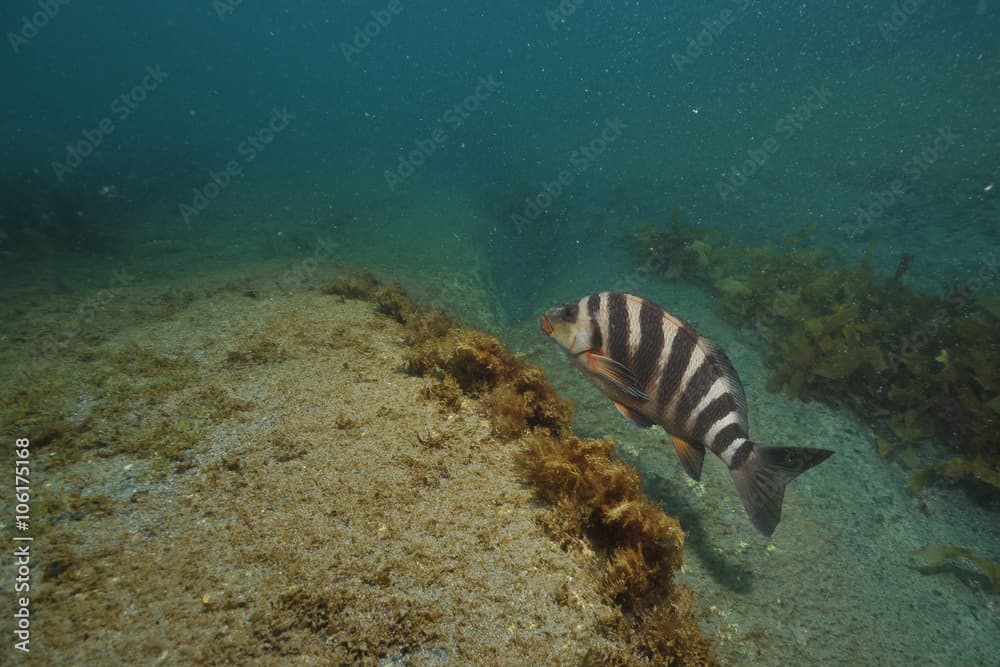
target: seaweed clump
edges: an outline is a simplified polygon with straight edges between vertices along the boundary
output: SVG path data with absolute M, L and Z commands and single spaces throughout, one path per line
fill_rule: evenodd
M 438 378 L 440 390 L 435 393 L 454 404 L 454 386 L 463 393 L 482 400 L 490 411 L 493 430 L 499 437 L 508 438 L 540 429 L 552 434 L 559 434 L 567 428 L 571 412 L 569 404 L 560 399 L 546 380 L 541 369 L 523 364 L 495 338 L 475 331 L 452 328 L 444 336 L 423 338 L 413 342 L 406 363 L 406 372 L 419 376 L 432 376 Z
M 613 459 L 614 441 L 590 439 L 582 440 L 572 435 L 560 440 L 535 434 L 527 439 L 519 460 L 527 478 L 534 483 L 542 497 L 558 507 L 564 520 L 559 526 L 549 526 L 549 532 L 563 543 L 575 535 L 584 534 L 609 554 L 604 580 L 607 594 L 619 604 L 631 609 L 665 598 L 671 591 L 673 572 L 680 567 L 684 535 L 677 520 L 664 514 L 662 510 L 642 495 L 638 473 L 633 467 Z
M 370 271 L 365 271 L 357 275 L 338 278 L 321 289 L 326 294 L 340 296 L 346 299 L 361 300 L 372 300 L 374 294 L 384 287 L 380 279 Z
M 679 522 L 643 495 L 637 470 L 613 457 L 615 446 L 612 441 L 577 438 L 570 430 L 571 409 L 547 382 L 541 369 L 521 362 L 496 339 L 485 334 L 451 327 L 442 333 L 427 325 L 418 307 L 407 305 L 410 346 L 404 371 L 439 381 L 428 393 L 454 409 L 464 396 L 484 403 L 495 435 L 521 444 L 517 459 L 523 473 L 553 510 L 539 514 L 539 522 L 549 535 L 565 548 L 576 548 L 595 554 L 603 596 L 622 613 L 606 630 L 612 642 L 601 655 L 587 655 L 586 664 L 715 665 L 714 648 L 698 627 L 691 590 L 676 584 L 673 578 L 682 561 L 684 534 Z M 382 288 L 375 286 L 370 293 L 377 299 Z
M 398 280 L 387 286 L 372 271 L 365 271 L 356 276 L 340 277 L 321 289 L 325 293 L 347 299 L 368 301 L 375 304 L 377 311 L 406 326 L 408 331 L 408 341 L 444 335 L 452 326 L 452 320 L 442 313 L 425 311 L 412 301 Z
M 768 388 L 805 401 L 816 400 L 851 406 L 876 428 L 878 451 L 885 457 L 907 463 L 916 473 L 910 485 L 918 492 L 928 478 L 935 474 L 958 479 L 971 494 L 1000 497 L 1000 441 L 995 436 L 1000 410 L 1000 297 L 975 294 L 968 288 L 956 288 L 941 296 L 923 293 L 903 283 L 914 258 L 904 253 L 892 275 L 879 276 L 871 264 L 871 247 L 859 263 L 850 264 L 835 249 L 802 245 L 810 230 L 786 240 L 780 246 L 740 247 L 715 232 L 682 227 L 676 213 L 669 229 L 647 224 L 632 235 L 638 252 L 648 259 L 666 256 L 662 278 L 682 278 L 703 285 L 718 298 L 718 308 L 738 324 L 756 328 L 773 347 Z M 954 457 L 942 465 L 919 469 L 914 448 L 928 440 L 943 443 Z
M 340 278 L 323 288 L 324 293 L 374 303 L 377 311 L 404 325 L 406 340 L 409 346 L 404 369 L 410 375 L 435 378 L 438 383 L 426 392 L 436 398 L 449 410 L 458 406 L 463 394 L 483 401 L 490 411 L 494 432 L 501 437 L 510 438 L 539 428 L 556 434 L 567 426 L 571 413 L 570 405 L 559 398 L 546 381 L 540 369 L 523 364 L 495 338 L 481 333 L 455 327 L 448 317 L 436 311 L 425 311 L 410 298 L 400 283 L 385 285 L 374 273 L 367 271 L 357 276 Z
M 919 566 L 918 570 L 924 574 L 930 574 L 939 571 L 947 561 L 956 558 L 963 558 L 974 563 L 982 569 L 990 580 L 993 593 L 1000 593 L 1000 562 L 994 562 L 973 552 L 967 548 L 943 544 L 933 544 L 915 552 L 913 554 L 926 560 L 926 564 Z
M 715 661 L 713 649 L 696 624 L 691 591 L 674 583 L 674 573 L 681 567 L 684 535 L 677 519 L 667 515 L 642 493 L 638 472 L 630 465 L 613 459 L 615 443 L 608 440 L 580 439 L 571 434 L 558 439 L 537 432 L 526 438 L 518 459 L 525 475 L 535 486 L 542 497 L 554 506 L 556 513 L 542 522 L 545 530 L 565 547 L 595 548 L 599 555 L 603 595 L 623 611 L 624 622 L 619 631 L 635 654 L 647 657 L 652 663 L 674 665 L 711 664 Z M 614 661 L 613 656 L 590 656 L 598 664 Z M 580 536 L 586 536 L 588 543 L 581 543 Z
M 226 362 L 228 366 L 234 368 L 262 365 L 284 361 L 289 357 L 288 353 L 278 345 L 275 341 L 261 338 L 250 341 L 244 348 L 227 351 Z

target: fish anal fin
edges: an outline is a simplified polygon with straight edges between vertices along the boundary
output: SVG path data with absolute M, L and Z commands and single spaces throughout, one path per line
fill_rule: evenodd
M 592 352 L 586 352 L 587 367 L 593 373 L 622 393 L 638 400 L 645 401 L 650 399 L 644 389 L 640 387 L 634 374 L 625 366 L 611 358 Z
M 699 482 L 705 455 L 705 447 L 700 444 L 692 444 L 676 436 L 671 435 L 671 439 L 680 460 L 685 470 L 692 479 Z
M 612 401 L 620 414 L 630 421 L 636 426 L 643 429 L 651 427 L 654 423 L 653 421 L 636 411 L 616 401 Z

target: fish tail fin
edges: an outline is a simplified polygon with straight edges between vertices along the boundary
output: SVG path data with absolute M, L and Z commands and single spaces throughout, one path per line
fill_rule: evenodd
M 771 536 L 781 517 L 782 504 L 785 487 L 789 482 L 803 472 L 825 460 L 834 453 L 830 450 L 795 447 L 773 447 L 754 444 L 750 453 L 743 461 L 731 467 L 730 471 L 744 506 L 753 525 L 766 536 Z

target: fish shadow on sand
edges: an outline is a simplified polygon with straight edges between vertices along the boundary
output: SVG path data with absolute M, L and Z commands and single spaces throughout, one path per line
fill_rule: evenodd
M 976 593 L 988 593 L 991 589 L 992 583 L 989 577 L 981 572 L 973 571 L 972 566 L 959 561 L 949 561 L 933 566 L 929 566 L 923 569 L 913 566 L 908 568 L 925 576 L 934 575 L 944 576 L 949 575 L 953 577 L 963 586 Z
M 711 535 L 706 529 L 697 509 L 691 504 L 689 495 L 672 489 L 670 484 L 660 476 L 646 472 L 643 476 L 643 484 L 646 495 L 659 504 L 665 512 L 677 517 L 686 533 L 685 552 L 692 552 L 703 565 L 711 577 L 720 585 L 737 594 L 746 594 L 751 593 L 755 572 L 735 562 L 723 549 L 713 546 Z

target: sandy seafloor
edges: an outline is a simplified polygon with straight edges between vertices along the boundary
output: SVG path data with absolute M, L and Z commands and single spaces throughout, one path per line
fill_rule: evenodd
M 605 398 L 569 372 L 550 374 L 559 389 L 572 386 L 577 408 L 577 430 L 583 435 L 617 438 L 621 454 L 644 472 L 647 492 L 680 518 L 688 534 L 683 581 L 695 588 L 724 663 L 738 665 L 836 664 L 847 665 L 991 665 L 1000 653 L 1000 598 L 992 592 L 989 580 L 974 567 L 958 561 L 933 577 L 920 574 L 912 552 L 932 543 L 962 544 L 996 558 L 1000 533 L 995 514 L 976 505 L 961 491 L 936 485 L 921 494 L 924 509 L 906 486 L 908 472 L 879 458 L 870 429 L 849 412 L 815 404 L 806 404 L 764 391 L 767 375 L 759 341 L 733 329 L 710 311 L 702 291 L 673 285 L 668 292 L 677 310 L 725 344 L 746 388 L 752 438 L 765 443 L 798 444 L 835 450 L 832 458 L 788 486 L 781 523 L 770 541 L 750 529 L 728 473 L 717 458 L 706 461 L 700 486 L 687 478 L 662 432 L 639 430 L 624 422 Z M 532 353 L 547 369 L 562 361 L 537 344 Z
M 347 300 L 311 289 L 283 290 L 274 286 L 284 267 L 260 265 L 223 275 L 122 290 L 105 311 L 114 318 L 79 325 L 89 345 L 68 344 L 64 356 L 27 365 L 25 381 L 64 392 L 51 398 L 65 407 L 67 429 L 93 415 L 109 440 L 70 463 L 52 463 L 71 442 L 42 442 L 42 427 L 32 452 L 35 524 L 31 658 L 41 664 L 375 664 L 447 664 L 517 664 L 530 655 L 546 663 L 579 662 L 583 654 L 606 641 L 596 630 L 613 612 L 602 602 L 585 558 L 570 556 L 538 526 L 533 490 L 515 474 L 514 447 L 491 435 L 490 424 L 473 403 L 453 413 L 420 392 L 435 382 L 403 374 L 403 328 L 368 302 Z M 186 447 L 166 460 L 150 451 L 174 447 L 174 439 L 189 437 Z M 49 333 L 43 318 L 26 318 L 38 333 Z M 20 657 L 4 642 L 5 665 Z M 26 337 L 7 331 L 16 346 Z M 12 573 L 4 570 L 4 586 L 12 585 Z
M 581 566 L 548 541 L 533 522 L 531 495 L 475 410 L 450 418 L 417 400 L 422 381 L 399 372 L 401 335 L 362 302 L 340 302 L 316 289 L 333 276 L 357 267 L 314 249 L 246 264 L 227 257 L 244 251 L 203 245 L 203 265 L 186 256 L 186 241 L 152 237 L 124 266 L 136 279 L 107 298 L 93 318 L 79 319 L 78 307 L 108 287 L 114 262 L 39 263 L 37 282 L 7 281 L 2 358 L 8 398 L 20 391 L 49 391 L 70 425 L 81 423 L 101 401 L 121 402 L 121 426 L 107 436 L 153 441 L 164 419 L 191 436 L 182 466 L 164 466 L 142 451 L 86 451 L 73 464 L 47 471 L 44 459 L 32 462 L 36 497 L 56 508 L 48 535 L 36 542 L 38 589 L 33 620 L 33 657 L 49 664 L 125 664 L 183 664 L 229 657 L 278 664 L 284 651 L 318 655 L 316 628 L 343 612 L 342 632 L 377 626 L 397 635 L 428 621 L 440 634 L 400 660 L 421 664 L 508 664 L 532 654 L 540 664 L 578 661 L 602 612 Z M 502 331 L 474 257 L 455 261 L 466 273 L 409 268 L 382 256 L 353 253 L 387 278 L 400 277 L 417 298 L 452 309 L 464 323 L 488 328 L 526 360 L 544 366 L 554 387 L 575 402 L 580 435 L 616 437 L 621 454 L 641 468 L 648 493 L 679 518 L 689 534 L 682 580 L 696 591 L 704 626 L 725 665 L 991 665 L 1000 653 L 998 599 L 977 569 L 961 560 L 930 577 L 917 572 L 913 551 L 931 543 L 956 543 L 997 559 L 1000 530 L 995 516 L 945 484 L 932 485 L 922 495 L 924 510 L 906 487 L 905 471 L 878 458 L 870 431 L 851 414 L 822 405 L 800 403 L 764 391 L 766 351 L 758 338 L 719 319 L 703 292 L 680 283 L 647 282 L 643 291 L 725 346 L 744 380 L 754 440 L 831 448 L 837 455 L 789 487 L 782 523 L 770 541 L 752 531 L 721 462 L 709 460 L 700 486 L 686 480 L 660 430 L 639 431 L 623 420 L 530 322 Z M 315 626 L 287 627 L 281 612 L 315 604 L 308 587 L 363 591 L 364 604 L 317 608 Z M 37 340 L 69 330 L 74 342 L 53 358 L 31 359 Z M 550 593 L 565 581 L 580 582 L 577 605 L 552 605 Z M 360 618 L 351 609 L 395 606 L 405 611 Z M 415 435 L 443 437 L 449 446 L 427 450 Z M 576 298 L 573 284 L 552 284 L 550 292 Z M 4 569 L 3 587 L 10 591 L 11 570 Z M 8 641 L 2 662 L 15 660 Z M 135 374 L 115 375 L 122 362 Z

